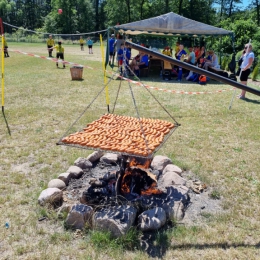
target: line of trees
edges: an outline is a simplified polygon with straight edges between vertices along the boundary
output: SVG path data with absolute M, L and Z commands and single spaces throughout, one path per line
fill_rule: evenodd
M 171 11 L 189 18 L 200 22 L 234 31 L 236 36 L 236 42 L 238 49 L 251 38 L 256 45 L 256 49 L 260 49 L 257 42 L 260 42 L 260 35 L 259 31 L 260 17 L 259 0 L 254 0 L 248 1 L 248 6 L 241 8 L 242 0 L 120 0 L 122 1 L 114 0 L 0 0 L 0 15 L 4 22 L 20 27 L 41 32 L 46 32 L 62 34 L 67 34 L 84 33 L 106 29 L 117 24 L 122 24 L 157 16 Z M 226 45 L 230 45 L 229 39 L 224 39 L 220 47 L 225 49 Z M 13 32 L 11 27 L 5 28 L 8 33 Z M 62 14 L 58 14 L 58 9 L 62 9 Z

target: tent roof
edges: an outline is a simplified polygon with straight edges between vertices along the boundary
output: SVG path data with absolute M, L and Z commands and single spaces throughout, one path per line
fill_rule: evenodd
M 196 37 L 199 36 L 206 36 L 229 35 L 233 35 L 234 32 L 219 28 L 199 22 L 189 19 L 174 13 L 170 11 L 170 13 L 147 19 L 130 23 L 119 25 L 112 27 L 116 30 L 121 31 L 127 34 L 137 35 L 139 34 L 166 35 L 170 35 L 177 36 L 184 35 Z

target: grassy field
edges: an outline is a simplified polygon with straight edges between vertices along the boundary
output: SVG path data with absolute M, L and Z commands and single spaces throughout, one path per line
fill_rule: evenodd
M 89 231 L 75 232 L 65 229 L 53 210 L 40 207 L 37 202 L 40 192 L 47 187 L 49 181 L 67 170 L 78 157 L 85 157 L 92 152 L 63 146 L 57 146 L 56 143 L 93 100 L 95 101 L 73 127 L 72 131 L 81 129 L 89 122 L 98 118 L 108 111 L 104 91 L 97 97 L 104 85 L 99 46 L 94 46 L 94 55 L 89 55 L 87 49 L 80 51 L 80 47 L 75 45 L 65 46 L 65 60 L 85 65 L 93 69 L 84 69 L 82 81 L 72 81 L 68 65 L 65 69 L 57 69 L 54 62 L 13 52 L 15 50 L 46 56 L 47 52 L 45 45 L 16 43 L 9 46 L 11 58 L 5 59 L 5 100 L 4 113 L 0 117 L 0 259 L 103 259 L 158 259 L 260 259 L 260 153 L 260 97 L 248 93 L 247 100 L 234 100 L 231 111 L 228 107 L 233 94 L 232 87 L 212 81 L 205 86 L 183 82 L 179 83 L 162 81 L 157 75 L 145 79 L 144 84 L 166 90 L 212 92 L 207 94 L 195 95 L 176 94 L 157 90 L 149 90 L 157 99 L 181 125 L 157 153 L 171 158 L 173 162 L 185 170 L 190 170 L 215 190 L 221 197 L 224 213 L 217 215 L 205 215 L 205 222 L 198 226 L 179 226 L 157 234 L 152 241 L 153 253 L 138 246 L 131 248 L 132 242 L 111 240 L 107 235 Z M 170 120 L 169 116 L 144 87 L 122 82 L 114 113 L 122 115 L 136 115 L 130 89 L 134 94 L 140 117 L 157 118 Z M 110 107 L 112 111 L 121 80 L 111 80 L 108 73 L 110 102 Z M 48 216 L 48 221 L 37 221 L 41 216 Z M 9 229 L 4 228 L 7 221 L 10 225 Z M 260 88 L 250 83 L 250 87 Z M 217 90 L 226 90 L 220 93 Z

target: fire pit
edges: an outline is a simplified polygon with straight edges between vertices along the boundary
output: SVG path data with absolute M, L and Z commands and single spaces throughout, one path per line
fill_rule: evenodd
M 58 210 L 58 215 L 65 211 L 67 215 L 66 222 L 67 226 L 76 229 L 82 229 L 86 225 L 90 226 L 94 229 L 110 231 L 115 236 L 121 236 L 127 233 L 132 226 L 136 226 L 143 231 L 157 230 L 163 226 L 168 222 L 173 220 L 182 221 L 187 207 L 190 202 L 190 197 L 189 193 L 193 191 L 187 185 L 187 181 L 181 177 L 182 173 L 181 169 L 172 163 L 170 159 L 164 156 L 156 156 L 152 159 L 139 158 L 109 153 L 105 154 L 96 151 L 87 158 L 80 158 L 64 173 L 59 176 L 57 180 L 64 183 L 63 188 L 53 185 L 53 179 L 48 186 L 48 192 L 44 190 L 38 199 L 40 204 L 43 205 L 47 202 L 53 203 L 62 198 L 63 204 Z M 42 198 L 44 193 L 49 193 L 49 197 Z M 204 185 L 204 191 L 207 185 Z

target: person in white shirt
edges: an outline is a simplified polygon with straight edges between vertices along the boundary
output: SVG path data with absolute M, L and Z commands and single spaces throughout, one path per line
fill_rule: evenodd
M 243 56 L 243 61 L 240 67 L 241 68 L 241 72 L 240 77 L 241 84 L 246 85 L 247 85 L 248 76 L 249 76 L 251 72 L 251 68 L 253 64 L 254 58 L 254 54 L 252 50 L 253 49 L 251 44 L 249 43 L 250 44 L 246 44 L 244 48 L 245 52 L 245 53 Z M 239 100 L 240 99 L 245 99 L 246 91 L 244 90 L 243 89 L 240 95 L 238 95 Z

